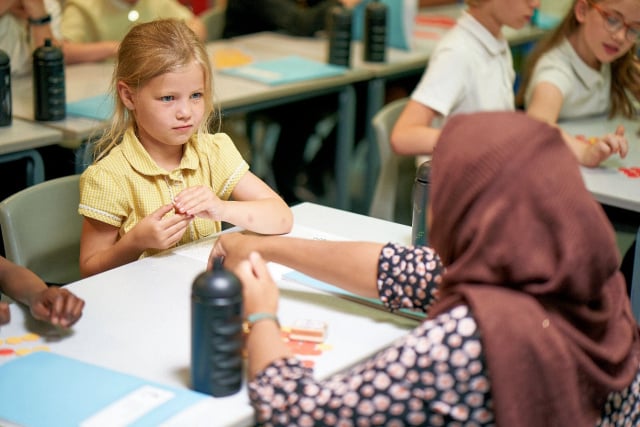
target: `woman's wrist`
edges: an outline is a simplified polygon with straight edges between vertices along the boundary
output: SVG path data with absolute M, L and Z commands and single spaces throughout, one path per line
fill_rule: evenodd
M 246 320 L 243 323 L 243 332 L 248 335 L 251 331 L 255 324 L 264 321 L 274 321 L 279 329 L 280 325 L 276 314 L 269 312 L 256 312 L 247 316 Z

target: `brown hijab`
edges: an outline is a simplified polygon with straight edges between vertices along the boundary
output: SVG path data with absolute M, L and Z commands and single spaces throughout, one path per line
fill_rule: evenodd
M 469 305 L 479 326 L 491 382 L 497 425 L 502 426 L 595 426 L 609 392 L 628 387 L 638 370 L 640 359 L 638 332 L 622 276 L 618 271 L 619 257 L 612 228 L 601 208 L 584 187 L 576 160 L 555 128 L 517 112 L 491 112 L 456 116 L 450 119 L 443 130 L 433 156 L 430 241 L 447 267 L 441 290 L 441 298 L 429 314 L 438 314 L 461 302 Z

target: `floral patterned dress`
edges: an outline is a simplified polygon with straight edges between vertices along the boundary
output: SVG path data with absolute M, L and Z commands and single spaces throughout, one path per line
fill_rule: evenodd
M 296 358 L 274 360 L 249 385 L 249 395 L 256 412 L 257 425 L 300 426 L 494 426 L 495 422 L 489 377 L 484 360 L 480 332 L 469 308 L 463 305 L 424 321 L 412 331 L 389 347 L 349 370 L 321 381 L 314 380 L 312 369 L 304 368 Z M 381 301 L 392 311 L 404 308 L 426 311 L 436 298 L 438 286 L 442 278 L 443 266 L 433 250 L 425 247 L 408 247 L 389 243 L 381 250 L 378 272 L 378 286 Z M 603 410 L 603 414 L 597 426 L 634 426 L 640 424 L 640 369 L 639 374 L 626 390 L 611 394 Z

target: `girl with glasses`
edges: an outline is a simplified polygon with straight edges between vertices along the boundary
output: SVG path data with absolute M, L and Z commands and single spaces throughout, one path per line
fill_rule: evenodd
M 633 99 L 640 100 L 640 62 L 637 55 L 637 49 L 640 32 L 640 0 L 575 0 L 573 6 L 559 26 L 535 47 L 523 72 L 523 81 L 516 100 L 532 116 L 553 124 L 560 120 L 607 114 L 611 117 L 618 115 L 632 117 L 637 114 Z M 619 127 L 614 133 L 602 136 L 588 144 L 572 135 L 565 134 L 565 139 L 582 164 L 586 166 L 596 166 L 615 152 L 625 157 L 628 145 L 623 128 Z

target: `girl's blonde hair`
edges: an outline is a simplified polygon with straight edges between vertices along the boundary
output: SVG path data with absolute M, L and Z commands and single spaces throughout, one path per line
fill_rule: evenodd
M 204 74 L 204 90 L 205 118 L 197 129 L 198 134 L 208 132 L 214 120 L 214 108 L 212 82 L 212 69 L 205 47 L 195 34 L 184 22 L 174 19 L 162 19 L 136 25 L 131 28 L 120 44 L 111 82 L 111 91 L 114 103 L 114 112 L 107 130 L 94 144 L 94 157 L 98 160 L 103 157 L 114 147 L 121 142 L 124 134 L 128 127 L 136 125 L 134 116 L 125 106 L 117 93 L 117 83 L 121 81 L 134 90 L 141 88 L 152 79 L 160 75 L 178 70 L 194 61 L 201 66 Z
M 636 53 L 638 46 L 636 42 L 626 54 L 611 63 L 612 81 L 610 95 L 611 103 L 610 118 L 619 114 L 629 118 L 635 115 L 634 104 L 630 94 L 640 100 L 640 62 Z M 524 106 L 525 91 L 530 83 L 533 71 L 538 60 L 547 52 L 557 46 L 567 37 L 577 31 L 580 25 L 575 15 L 575 7 L 579 0 L 575 0 L 570 10 L 559 25 L 547 36 L 538 43 L 527 59 L 522 75 L 522 82 L 516 96 L 516 105 Z M 594 0 L 593 3 L 600 3 L 602 0 Z

